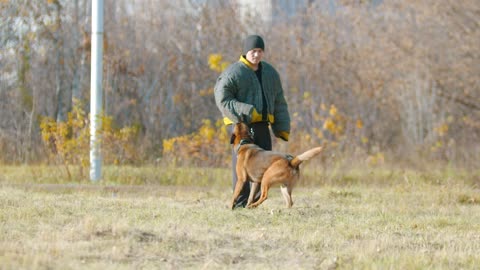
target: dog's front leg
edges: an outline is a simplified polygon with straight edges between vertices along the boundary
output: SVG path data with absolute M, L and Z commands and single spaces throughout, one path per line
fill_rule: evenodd
M 254 182 L 252 181 L 250 186 L 250 190 L 249 197 L 247 203 L 247 207 L 250 208 L 249 206 L 252 204 L 253 200 L 258 189 L 259 184 L 258 182 Z
M 241 192 L 243 188 L 245 181 L 247 181 L 247 175 L 245 171 L 241 169 L 237 168 L 237 180 L 233 194 L 232 199 L 230 206 L 230 210 L 231 208 L 233 210 L 235 206 L 235 203 Z

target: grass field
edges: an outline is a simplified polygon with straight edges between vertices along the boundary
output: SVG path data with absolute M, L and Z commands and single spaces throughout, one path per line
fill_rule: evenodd
M 352 171 L 345 173 L 320 174 L 313 168 L 305 172 L 303 184 L 293 191 L 294 207 L 286 210 L 278 188 L 273 189 L 268 200 L 256 210 L 241 209 L 233 211 L 226 208 L 231 192 L 229 181 L 230 172 L 226 169 L 146 168 L 106 168 L 103 182 L 95 184 L 76 179 L 66 180 L 61 168 L 41 167 L 0 167 L 0 269 L 280 269 L 480 269 L 480 179 L 478 173 L 449 170 L 422 172 L 395 170 Z

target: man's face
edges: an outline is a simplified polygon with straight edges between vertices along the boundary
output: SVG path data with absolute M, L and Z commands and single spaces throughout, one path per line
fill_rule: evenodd
M 246 57 L 247 60 L 254 65 L 258 65 L 262 59 L 263 57 L 264 51 L 258 47 L 247 52 Z

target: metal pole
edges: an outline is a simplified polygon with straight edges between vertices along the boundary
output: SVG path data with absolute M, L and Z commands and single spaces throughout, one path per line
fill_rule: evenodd
M 91 84 L 90 117 L 90 180 L 96 182 L 101 179 L 101 169 L 102 163 L 100 139 L 99 136 L 98 131 L 101 126 L 102 99 L 103 95 L 102 91 L 103 53 L 103 20 L 104 0 L 92 0 L 92 10 L 91 63 Z

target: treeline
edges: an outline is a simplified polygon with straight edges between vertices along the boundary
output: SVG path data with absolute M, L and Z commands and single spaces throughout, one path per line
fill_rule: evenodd
M 386 161 L 439 160 L 474 166 L 480 159 L 480 42 L 480 2 L 475 0 L 456 1 L 452 0 L 396 0 L 373 4 L 368 1 L 336 1 L 335 7 L 325 8 L 324 1 L 313 1 L 295 16 L 286 16 L 271 23 L 263 21 L 258 16 L 240 17 L 234 2 L 217 3 L 214 7 L 186 2 L 136 0 L 105 0 L 104 82 L 104 109 L 109 121 L 109 133 L 135 129 L 123 143 L 136 145 L 128 148 L 128 159 L 111 158 L 112 162 L 137 163 L 151 162 L 164 157 L 198 165 L 223 165 L 229 154 L 225 131 L 216 121 L 221 117 L 214 103 L 213 87 L 220 70 L 240 56 L 242 39 L 249 33 L 259 33 L 266 41 L 266 60 L 276 66 L 281 75 L 291 114 L 293 127 L 290 142 L 276 147 L 294 152 L 327 141 L 335 153 L 376 164 Z M 42 162 L 66 162 L 59 158 L 59 144 L 79 140 L 75 134 L 85 134 L 65 124 L 75 116 L 68 112 L 89 111 L 91 4 L 89 0 L 51 0 L 45 1 L 1 1 L 0 64 L 2 71 L 0 82 L 0 163 Z M 62 125 L 61 140 L 54 140 L 52 122 Z M 78 146 L 88 148 L 88 140 L 82 139 L 83 143 Z M 50 128 L 46 131 L 41 129 L 41 123 Z M 116 156 L 126 152 L 117 148 Z

